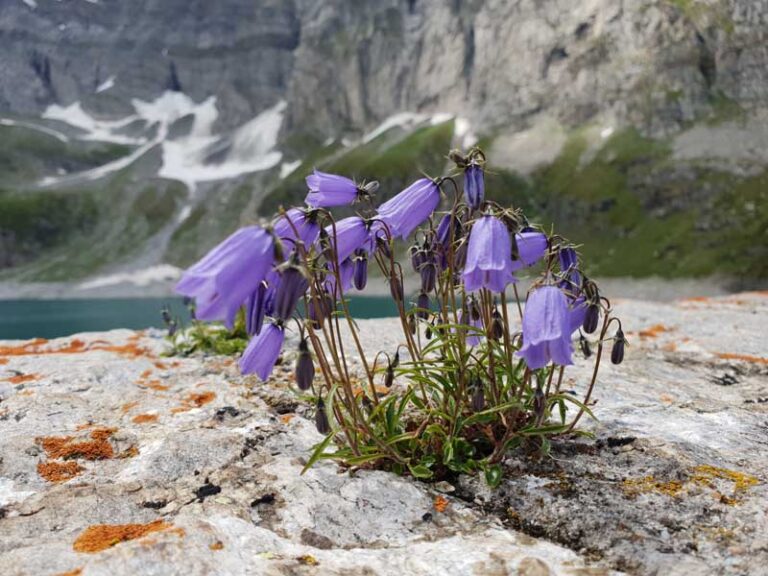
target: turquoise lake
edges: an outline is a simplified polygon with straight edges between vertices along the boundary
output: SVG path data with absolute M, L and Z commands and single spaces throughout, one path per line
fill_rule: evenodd
M 119 328 L 141 329 L 152 327 L 163 327 L 160 311 L 164 305 L 168 305 L 174 315 L 186 322 L 189 316 L 180 299 L 170 298 L 133 298 L 126 299 L 21 300 L 0 300 L 0 339 L 56 338 L 80 332 L 103 331 Z M 357 318 L 376 318 L 396 315 L 396 309 L 390 298 L 363 297 L 350 299 L 350 312 Z

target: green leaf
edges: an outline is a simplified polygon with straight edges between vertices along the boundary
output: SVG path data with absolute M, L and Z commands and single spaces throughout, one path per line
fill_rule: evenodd
M 323 441 L 317 444 L 310 458 L 307 463 L 303 468 L 300 474 L 302 475 L 319 460 L 323 457 L 325 450 L 328 446 L 332 440 L 334 436 L 334 432 L 331 432 Z
M 409 469 L 414 478 L 432 478 L 433 473 L 430 469 L 423 465 L 417 465 L 413 466 L 409 464 Z
M 502 467 L 498 464 L 488 466 L 485 470 L 485 479 L 488 485 L 492 488 L 496 488 L 500 483 L 503 476 Z

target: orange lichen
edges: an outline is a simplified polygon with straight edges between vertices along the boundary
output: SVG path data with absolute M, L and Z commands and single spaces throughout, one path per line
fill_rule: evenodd
M 0 365 L 7 365 L 9 361 L 7 358 L 0 358 Z
M 287 424 L 291 422 L 291 421 L 295 416 L 295 414 L 288 413 L 280 416 L 280 420 L 283 424 Z
M 153 364 L 156 368 L 161 370 L 165 370 L 169 367 L 163 362 L 159 361 L 155 361 Z
M 128 357 L 152 356 L 148 349 L 139 347 L 134 338 L 130 338 L 127 345 L 113 345 L 105 341 L 94 341 L 88 345 L 82 340 L 74 339 L 58 348 L 47 348 L 48 340 L 39 338 L 21 345 L 0 347 L 0 356 L 16 356 L 62 354 L 75 354 L 98 350 L 111 352 Z
M 108 439 L 117 430 L 113 428 L 97 428 L 92 431 L 90 435 L 91 440 L 78 440 L 70 436 L 60 437 L 44 437 L 38 439 L 49 458 L 58 459 L 65 459 L 82 458 L 88 460 L 94 460 L 109 459 L 114 457 L 114 451 Z
M 140 404 L 139 403 L 138 401 L 132 401 L 134 402 L 129 402 L 122 405 L 121 410 L 124 414 L 128 412 Z
M 156 423 L 158 420 L 158 415 L 154 414 L 140 414 L 135 416 L 131 421 L 136 424 L 141 424 Z
M 299 563 L 308 566 L 315 566 L 319 565 L 319 561 L 314 557 L 308 554 L 297 557 L 296 559 Z
M 77 568 L 66 572 L 57 574 L 56 576 L 81 576 L 83 568 L 81 567 L 82 568 Z
M 165 391 L 169 390 L 170 386 L 161 384 L 160 380 L 151 380 L 153 381 L 139 383 L 139 384 L 156 391 Z
M 20 375 L 13 376 L 4 380 L 12 384 L 19 384 L 37 380 L 40 378 L 40 374 L 18 374 Z
M 147 379 L 152 374 L 152 370 L 151 369 L 147 369 L 140 374 L 140 379 Z
M 639 332 L 639 336 L 642 338 L 656 338 L 660 334 L 674 330 L 671 328 L 669 328 L 661 324 L 657 324 Z
M 224 545 L 221 541 L 217 541 L 215 542 L 210 544 L 209 546 L 210 550 L 214 551 L 218 551 L 224 549 Z
M 38 463 L 37 468 L 38 474 L 47 481 L 57 483 L 69 480 L 79 475 L 85 469 L 75 462 L 70 461 L 61 463 L 57 462 L 44 462 Z
M 742 354 L 732 353 L 716 353 L 716 356 L 722 359 L 743 361 L 753 363 L 764 364 L 768 365 L 768 358 L 754 356 Z
M 699 296 L 697 297 L 684 298 L 683 302 L 707 302 L 711 299 L 709 297 Z
M 102 551 L 123 542 L 137 539 L 151 533 L 169 530 L 173 526 L 161 520 L 157 520 L 146 524 L 96 525 L 88 527 L 76 540 L 73 545 L 74 551 L 85 553 L 93 553 Z
M 439 513 L 444 513 L 447 508 L 449 504 L 448 500 L 442 496 L 437 496 L 433 502 L 434 509 Z
M 122 459 L 135 457 L 135 456 L 139 455 L 139 449 L 134 445 L 132 445 L 117 456 L 117 458 Z

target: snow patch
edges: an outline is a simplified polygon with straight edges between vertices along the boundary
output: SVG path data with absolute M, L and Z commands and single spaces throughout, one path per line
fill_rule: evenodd
M 610 137 L 614 132 L 614 128 L 610 126 L 601 130 L 600 135 L 601 139 L 606 139 Z
M 281 164 L 280 171 L 280 178 L 283 179 L 292 173 L 301 165 L 302 161 L 301 160 L 297 160 L 292 162 L 285 162 Z
M 37 8 L 37 4 L 36 0 L 22 0 L 23 3 L 32 9 L 36 9 Z
M 426 116 L 422 114 L 410 112 L 400 112 L 389 117 L 371 131 L 365 134 L 362 139 L 363 144 L 367 143 L 395 127 L 407 128 L 426 120 Z
M 100 93 L 108 90 L 112 88 L 115 84 L 116 76 L 111 76 L 100 84 L 98 86 L 95 91 L 96 93 Z
M 132 137 L 120 134 L 118 131 L 140 117 L 136 115 L 132 115 L 120 120 L 100 120 L 93 117 L 83 110 L 80 102 L 75 102 L 67 106 L 63 106 L 56 104 L 51 105 L 43 112 L 42 117 L 48 119 L 60 121 L 68 124 L 85 132 L 79 139 L 91 141 L 99 141 L 131 145 L 139 145 L 146 142 L 146 138 L 140 137 Z
M 87 113 L 78 101 L 67 106 L 51 105 L 43 112 L 43 117 L 64 122 L 85 132 L 79 139 L 140 146 L 127 156 L 91 170 L 68 176 L 73 178 L 97 179 L 128 166 L 152 148 L 161 144 L 163 161 L 158 176 L 182 181 L 191 191 L 195 190 L 197 183 L 232 178 L 248 173 L 266 170 L 278 165 L 283 155 L 275 149 L 286 105 L 285 100 L 264 111 L 231 134 L 226 158 L 218 162 L 210 162 L 210 156 L 215 146 L 223 143 L 223 136 L 214 134 L 214 125 L 218 117 L 216 97 L 212 96 L 197 104 L 190 97 L 180 92 L 167 91 L 153 101 L 131 100 L 136 113 L 119 120 L 99 120 Z M 167 139 L 169 128 L 175 121 L 187 116 L 192 116 L 193 122 L 189 133 L 173 140 Z M 146 130 L 153 129 L 156 133 L 150 138 L 143 136 L 131 136 L 121 133 L 128 125 L 142 120 Z M 50 185 L 61 181 L 54 177 L 46 177 L 40 184 Z M 114 84 L 114 76 L 101 85 Z
M 462 117 L 458 117 L 455 119 L 454 130 L 454 137 L 458 142 L 462 149 L 467 150 L 476 144 L 478 140 L 477 136 L 472 132 L 471 125 L 468 119 Z
M 122 284 L 132 284 L 139 287 L 145 287 L 155 282 L 168 282 L 173 281 L 179 278 L 182 271 L 176 267 L 168 264 L 160 264 L 140 270 L 129 272 L 113 274 L 99 277 L 83 282 L 76 287 L 80 290 L 88 290 L 102 288 Z

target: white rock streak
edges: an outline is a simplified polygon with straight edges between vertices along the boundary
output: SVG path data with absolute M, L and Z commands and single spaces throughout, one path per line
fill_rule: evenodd
M 167 282 L 175 280 L 180 277 L 181 271 L 179 268 L 168 264 L 160 264 L 143 269 L 129 272 L 119 273 L 97 277 L 83 282 L 76 287 L 80 290 L 89 290 L 124 284 L 132 284 L 140 287 L 144 287 L 156 282 Z

